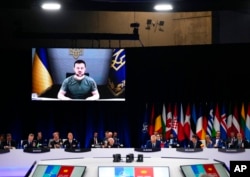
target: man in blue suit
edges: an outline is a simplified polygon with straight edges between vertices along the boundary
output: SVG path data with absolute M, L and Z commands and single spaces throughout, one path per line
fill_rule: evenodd
M 221 132 L 219 131 L 216 132 L 216 138 L 215 136 L 212 140 L 214 149 L 215 148 L 221 148 L 225 147 L 225 142 L 221 137 Z

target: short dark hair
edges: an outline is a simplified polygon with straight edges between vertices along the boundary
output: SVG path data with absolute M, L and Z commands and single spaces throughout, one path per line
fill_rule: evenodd
M 192 135 L 192 139 L 193 138 L 197 139 L 198 138 L 197 135 Z
M 80 60 L 76 60 L 74 63 L 74 67 L 76 63 L 77 64 L 83 63 L 85 66 L 86 68 L 86 62 L 84 60 L 78 59 Z

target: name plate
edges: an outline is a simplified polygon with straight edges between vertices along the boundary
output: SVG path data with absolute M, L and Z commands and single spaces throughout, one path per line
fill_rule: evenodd
M 161 151 L 161 148 L 135 148 L 134 151 L 143 152 L 157 152 Z
M 225 149 L 219 148 L 218 150 L 219 152 L 232 153 L 236 153 L 245 152 L 245 149 Z
M 88 152 L 91 151 L 91 148 L 65 148 L 65 152 L 69 152 L 76 153 Z
M 50 152 L 50 148 L 26 148 L 22 151 L 24 152 L 31 153 L 41 153 Z
M 10 151 L 10 149 L 0 149 L 0 154 L 5 153 L 11 152 Z
M 204 150 L 201 148 L 176 148 L 176 151 L 183 152 L 200 152 Z
M 103 147 L 99 144 L 96 144 L 94 145 L 93 143 L 92 148 L 100 148 Z

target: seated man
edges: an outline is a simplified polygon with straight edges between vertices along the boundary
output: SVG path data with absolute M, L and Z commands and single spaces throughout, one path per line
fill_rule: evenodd
M 151 135 L 150 140 L 148 140 L 146 144 L 146 148 L 161 148 L 161 142 L 158 140 L 157 139 L 156 135 L 152 134 L 154 135 Z
M 198 139 L 197 135 L 192 135 L 191 141 L 188 143 L 188 147 L 191 148 L 202 148 L 202 142 L 199 140 Z
M 4 147 L 4 149 L 16 149 L 17 148 L 17 144 L 15 140 L 12 138 L 12 134 L 11 133 L 7 133 L 6 135 L 6 139 L 2 144 Z
M 89 146 L 90 148 L 95 147 L 101 147 L 102 141 L 99 137 L 98 132 L 94 132 L 93 134 L 93 138 L 92 136 L 89 143 Z
M 213 146 L 215 148 L 221 148 L 226 147 L 225 142 L 221 137 L 221 132 L 219 131 L 216 132 L 216 137 L 212 138 Z
M 205 135 L 205 147 L 209 148 L 213 148 L 213 143 L 211 139 L 210 135 L 206 134 L 208 135 Z
M 173 148 L 179 147 L 179 143 L 176 137 L 171 133 L 169 138 L 170 139 L 166 140 L 164 147 L 168 147 Z
M 53 134 L 53 138 L 49 143 L 49 147 L 52 148 L 63 148 L 63 142 L 60 138 L 59 132 L 54 132 Z
M 42 147 L 40 148 L 44 147 L 47 147 L 48 145 L 47 139 L 45 139 L 43 138 L 43 134 L 40 130 L 39 132 L 38 130 L 36 139 L 37 147 Z
M 3 143 L 5 142 L 5 138 L 4 134 L 0 134 L 0 149 L 4 149 L 4 144 Z
M 72 132 L 68 132 L 67 138 L 68 139 L 63 142 L 63 146 L 64 148 L 68 148 L 73 149 L 78 147 L 78 142 L 76 139 L 75 140 Z
M 244 139 L 243 138 L 241 133 L 239 131 L 236 136 L 236 140 L 233 145 L 232 148 L 241 149 L 248 148 L 248 141 Z
M 115 142 L 113 138 L 111 136 L 109 139 L 108 137 L 107 143 L 108 141 L 106 148 L 118 148 L 119 146 L 118 147 L 116 143 L 115 145 Z
M 28 139 L 23 141 L 21 147 L 25 149 L 28 148 L 36 148 L 37 146 L 37 144 L 35 140 L 34 139 L 34 134 L 33 133 L 29 133 L 28 138 Z

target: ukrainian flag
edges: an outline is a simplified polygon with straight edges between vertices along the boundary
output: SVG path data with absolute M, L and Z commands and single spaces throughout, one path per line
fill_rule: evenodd
M 33 61 L 32 70 L 32 93 L 37 93 L 39 97 L 39 95 L 40 95 L 53 85 L 52 77 L 51 76 L 49 72 L 49 66 L 47 56 L 47 50 L 44 48 L 37 48 L 35 52 Z
M 118 96 L 125 92 L 126 78 L 126 56 L 125 49 L 115 49 L 114 48 L 111 62 L 110 67 L 108 82 L 108 87 L 113 95 L 116 96 Z

